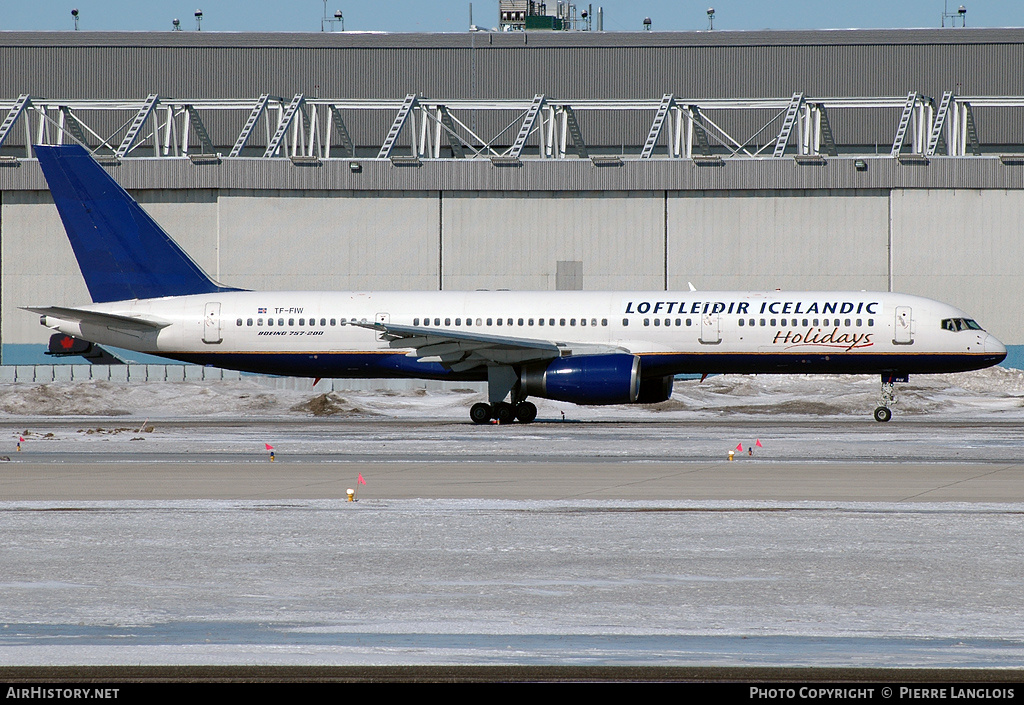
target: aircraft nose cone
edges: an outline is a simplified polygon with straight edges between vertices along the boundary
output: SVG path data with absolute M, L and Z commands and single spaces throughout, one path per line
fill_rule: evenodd
M 984 349 L 987 354 L 998 356 L 998 361 L 1005 359 L 1007 352 L 1005 345 L 993 336 L 989 334 L 985 336 L 984 345 Z

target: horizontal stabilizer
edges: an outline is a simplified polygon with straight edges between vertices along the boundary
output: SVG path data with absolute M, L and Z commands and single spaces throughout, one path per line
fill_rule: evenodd
M 150 333 L 169 326 L 171 322 L 149 317 L 121 315 L 67 307 L 50 306 L 46 307 L 22 307 L 26 310 L 65 321 L 90 324 L 126 331 L 130 331 L 138 333 Z

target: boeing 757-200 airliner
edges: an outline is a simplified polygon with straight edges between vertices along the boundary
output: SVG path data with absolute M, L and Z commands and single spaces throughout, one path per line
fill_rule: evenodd
M 873 415 L 879 422 L 891 419 L 894 384 L 911 374 L 976 370 L 1003 361 L 1007 349 L 962 310 L 922 297 L 883 292 L 502 292 L 256 292 L 223 286 L 213 281 L 80 145 L 36 147 L 38 158 L 94 303 L 77 306 L 32 306 L 45 326 L 67 336 L 187 362 L 250 372 L 318 378 L 413 378 L 487 381 L 489 403 L 476 403 L 469 412 L 473 422 L 533 422 L 538 411 L 529 396 L 582 404 L 656 403 L 669 399 L 675 375 L 729 373 L 880 374 L 883 399 Z

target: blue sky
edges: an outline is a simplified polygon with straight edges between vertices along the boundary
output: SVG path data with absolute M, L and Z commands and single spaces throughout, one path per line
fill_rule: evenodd
M 953 12 L 962 2 L 967 8 L 967 25 L 977 27 L 1024 26 L 1024 0 L 1013 0 L 850 0 L 844 3 L 821 0 L 658 0 L 633 2 L 606 0 L 589 4 L 604 6 L 605 31 L 641 30 L 643 18 L 651 16 L 654 30 L 707 30 L 707 7 L 716 7 L 715 30 L 939 27 L 945 5 Z M 203 31 L 319 31 L 324 8 L 323 0 L 166 0 L 0 0 L 0 30 L 68 30 L 74 27 L 70 9 L 78 8 L 81 30 L 163 31 L 171 29 L 172 18 L 179 17 L 183 30 L 195 31 L 195 9 L 203 8 Z M 327 1 L 328 14 L 343 11 L 346 30 L 409 32 L 465 31 L 469 22 L 469 2 L 465 0 L 395 0 L 376 2 Z M 497 25 L 498 0 L 473 1 L 473 21 L 483 28 Z M 585 2 L 576 5 L 585 9 Z

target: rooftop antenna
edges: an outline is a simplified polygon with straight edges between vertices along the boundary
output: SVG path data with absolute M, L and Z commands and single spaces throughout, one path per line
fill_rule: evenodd
M 74 19 L 74 30 L 77 31 L 79 30 L 79 10 L 76 8 L 71 10 L 71 14 Z
M 709 27 L 708 28 L 711 32 L 714 28 L 713 23 L 715 15 L 715 11 L 713 7 L 709 7 L 707 10 L 707 15 L 709 23 Z
M 950 12 L 948 6 L 948 0 L 944 0 L 944 9 L 941 20 L 941 26 L 945 28 L 947 19 L 950 21 L 950 27 L 956 27 L 959 21 L 959 26 L 966 27 L 966 16 L 967 10 L 964 5 L 960 5 L 958 9 L 954 12 Z
M 181 31 L 180 22 L 181 21 L 177 18 L 172 19 L 172 24 L 173 28 L 172 31 Z
M 339 22 L 341 23 L 341 31 L 344 32 L 344 22 L 342 10 L 336 10 L 333 15 L 333 18 L 328 15 L 327 4 L 327 0 L 323 0 L 324 9 L 323 16 L 321 19 L 321 30 L 322 32 L 326 31 L 326 26 L 330 24 L 330 31 L 335 32 L 335 24 Z
M 197 9 L 194 14 L 196 21 L 196 31 L 201 31 L 201 24 L 203 16 L 203 13 L 201 9 Z

